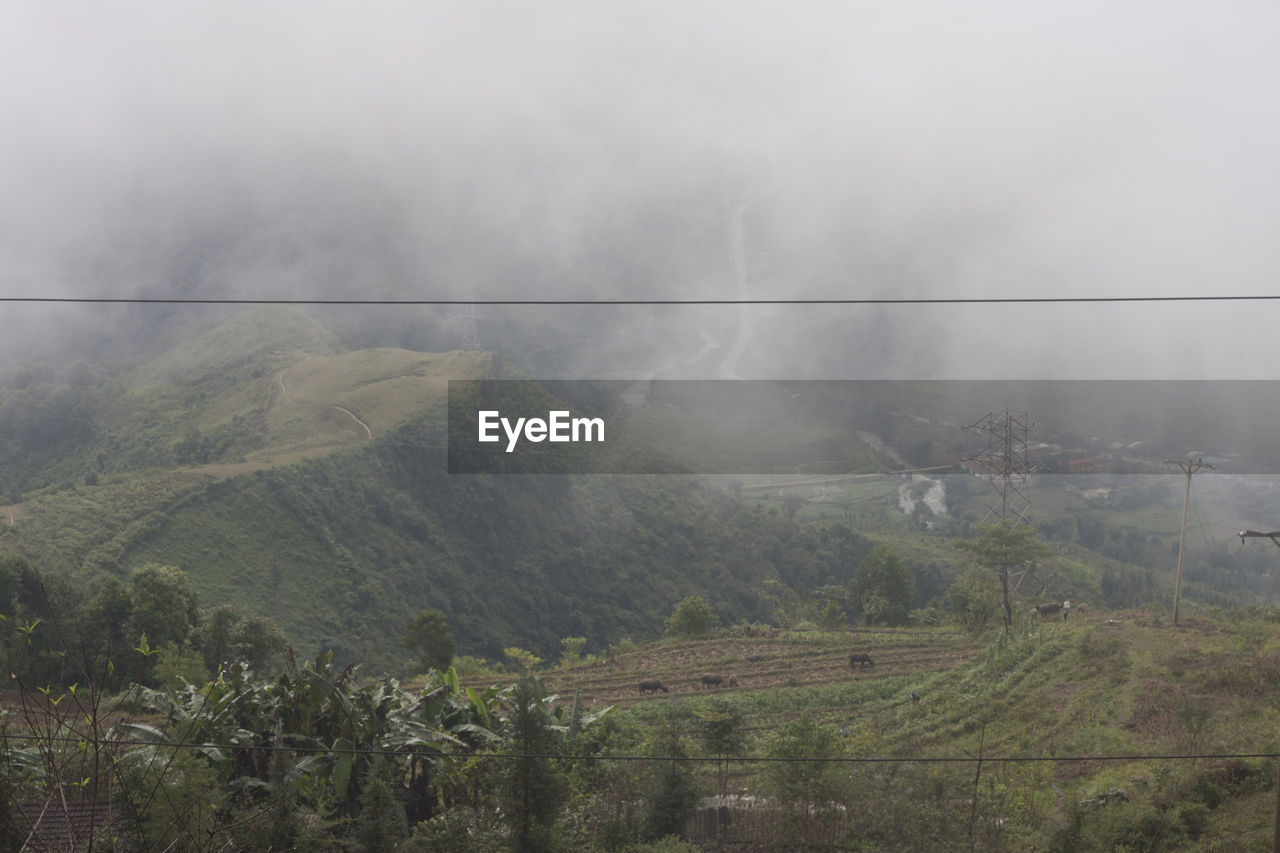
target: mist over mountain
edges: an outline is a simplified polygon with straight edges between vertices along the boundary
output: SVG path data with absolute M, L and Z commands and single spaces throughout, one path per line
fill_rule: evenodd
M 1090 3 L 1052 12 L 1004 2 L 961 11 L 940 3 L 705 6 L 570 3 L 537 10 L 508 2 L 467 11 L 443 4 L 378 3 L 366 10 L 287 4 L 267 11 L 235 2 L 179 11 L 137 1 L 107 13 L 23 3 L 3 41 L 7 134 L 0 147 L 7 193 L 0 207 L 0 296 L 298 299 L 978 298 L 1265 295 L 1275 264 L 1277 125 L 1259 105 L 1259 82 L 1275 76 L 1274 9 L 1253 3 L 1228 16 L 1176 4 L 1157 16 Z M 486 306 L 477 313 L 479 339 L 560 378 L 629 371 L 635 376 L 842 378 L 1269 378 L 1271 306 L 1126 304 L 985 304 L 545 309 Z M 5 304 L 7 356 L 108 353 L 192 322 L 193 307 L 127 310 Z M 465 309 L 380 312 L 352 307 L 340 323 L 363 342 L 448 350 Z
M 0 651 L 8 677 L 0 838 L 39 848 L 50 824 L 117 817 L 100 839 L 144 849 L 672 848 L 708 830 L 719 844 L 804 845 L 831 828 L 827 846 L 934 849 L 1211 849 L 1265 845 L 1273 800 L 1279 519 L 1280 121 L 1274 108 L 1280 4 L 811 1 L 316 1 L 8 0 L 0 34 Z M 492 446 L 473 418 L 496 399 L 531 406 L 525 414 L 608 413 L 607 465 L 580 468 L 525 420 L 526 454 Z M 986 523 L 1020 517 L 1014 562 Z M 999 433 L 1014 411 L 1028 434 Z
M 316 423 L 277 408 L 289 369 L 342 379 L 325 387 L 343 400 L 373 386 L 417 375 L 424 354 L 491 353 L 522 375 L 541 379 L 1274 380 L 1272 272 L 1277 266 L 1280 126 L 1260 104 L 1276 71 L 1275 8 L 1250 3 L 1229 16 L 1178 3 L 1155 14 L 1092 3 L 1046 11 L 1004 1 L 964 11 L 945 4 L 704 5 L 567 3 L 545 10 L 509 2 L 474 8 L 386 1 L 360 10 L 325 4 L 164 6 L 134 1 L 108 11 L 21 3 L 0 40 L 0 93 L 9 130 L 0 141 L 1 357 L 17 371 L 5 391 L 7 490 L 22 493 L 172 463 L 234 464 L 298 446 L 316 428 L 326 451 L 360 439 L 359 427 L 335 413 Z M 1055 437 L 1138 441 L 1177 435 L 1173 452 L 1227 450 L 1266 417 L 1227 386 L 1180 406 L 1166 397 L 1132 424 L 1097 406 L 1096 425 L 1064 422 L 1062 400 L 1033 400 Z M 192 349 L 236 313 L 226 300 L 300 302 L 321 346 L 271 343 L 242 323 L 220 368 L 185 376 Z M 923 425 L 901 430 L 921 453 L 951 440 Z M 410 414 L 384 402 L 375 408 L 401 424 Z M 1015 401 L 985 401 L 966 418 Z

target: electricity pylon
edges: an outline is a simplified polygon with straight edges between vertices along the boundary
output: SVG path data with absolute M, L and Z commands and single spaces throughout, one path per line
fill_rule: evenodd
M 1031 524 L 1031 503 L 1024 490 L 1029 484 L 1034 468 L 1028 459 L 1027 449 L 1030 424 L 1026 413 L 1015 415 L 1006 410 L 999 413 L 990 413 L 968 429 L 980 429 L 988 434 L 988 446 L 970 460 L 979 464 L 989 480 L 991 488 L 986 503 L 987 513 L 982 522 L 988 523 L 993 517 L 999 521 L 1012 520 L 1017 523 Z
M 1027 451 L 1030 422 L 1027 414 L 1013 415 L 1007 409 L 999 413 L 991 413 L 969 428 L 982 430 L 988 434 L 988 447 L 970 460 L 979 464 L 990 485 L 983 525 L 995 518 L 998 523 L 1031 524 L 1031 504 L 1025 490 L 1029 485 L 1034 468 L 1029 459 Z M 1007 631 L 1010 611 L 1009 592 L 1017 594 L 1028 570 L 1015 571 L 1009 566 L 1003 566 L 1001 572 Z

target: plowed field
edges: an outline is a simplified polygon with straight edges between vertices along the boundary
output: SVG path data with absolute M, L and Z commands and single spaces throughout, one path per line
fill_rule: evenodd
M 835 632 L 778 631 L 766 636 L 737 636 L 695 641 L 665 641 L 614 656 L 611 660 L 548 672 L 545 677 L 550 689 L 564 696 L 579 688 L 584 705 L 614 704 L 626 709 L 684 694 L 691 697 L 826 685 L 938 672 L 966 661 L 983 648 L 966 635 L 951 629 L 881 629 Z M 639 693 L 640 681 L 658 679 L 669 692 Z M 702 674 L 720 674 L 727 684 L 720 687 L 703 687 Z M 854 653 L 869 654 L 875 665 L 850 666 L 849 658 Z

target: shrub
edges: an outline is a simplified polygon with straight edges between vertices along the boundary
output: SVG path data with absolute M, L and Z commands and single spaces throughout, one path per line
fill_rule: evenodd
M 1194 803 L 1181 805 L 1178 810 L 1178 818 L 1186 835 L 1190 838 L 1195 839 L 1200 837 L 1207 827 L 1211 808 L 1202 803 Z
M 694 638 L 705 637 L 710 631 L 712 620 L 712 611 L 710 606 L 701 596 L 694 595 L 685 598 L 677 605 L 665 624 L 666 632 L 673 637 Z
M 1217 787 L 1235 795 L 1246 795 L 1270 790 L 1275 781 L 1273 768 L 1265 761 L 1247 761 L 1237 758 L 1217 760 L 1206 765 L 1205 770 Z
M 1085 850 L 1140 850 L 1152 853 L 1176 849 L 1187 836 L 1182 821 L 1150 804 L 1132 803 L 1126 795 L 1118 797 L 1099 797 L 1072 806 L 1067 825 L 1055 834 L 1048 849 L 1054 853 L 1069 853 Z
M 518 665 L 523 673 L 527 673 L 532 672 L 537 666 L 543 662 L 542 658 L 527 650 L 517 647 L 508 647 L 503 650 L 506 657 Z

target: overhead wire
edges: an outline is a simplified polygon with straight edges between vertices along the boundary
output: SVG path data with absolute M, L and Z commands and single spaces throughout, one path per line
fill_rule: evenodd
M 419 755 L 441 758 L 490 759 L 531 759 L 593 761 L 652 761 L 702 764 L 723 761 L 753 764 L 811 764 L 816 763 L 861 764 L 947 763 L 958 764 L 987 763 L 1059 763 L 1109 761 L 1151 761 L 1280 759 L 1280 752 L 1198 753 L 1144 753 L 1004 756 L 994 755 L 935 756 L 921 755 L 886 756 L 716 756 L 604 754 L 451 751 L 423 749 L 392 749 L 361 747 L 335 748 L 320 746 L 265 744 L 225 744 L 191 741 L 164 741 L 155 739 L 103 738 L 95 743 L 100 748 L 144 746 L 178 749 L 242 751 L 271 753 L 320 754 L 335 754 L 383 757 Z M 88 743 L 89 739 L 69 736 L 26 734 L 7 732 L 3 738 L 78 745 Z
M 215 297 L 29 296 L 0 296 L 0 303 L 63 304 L 262 305 L 359 306 L 696 306 L 789 305 L 939 305 L 1156 303 L 1280 301 L 1280 295 L 1275 294 L 1200 295 L 1047 296 L 1043 297 L 1011 296 L 977 297 L 834 297 L 722 298 L 718 297 L 666 299 L 656 298 L 591 299 L 585 298 L 464 298 L 361 298 Z

